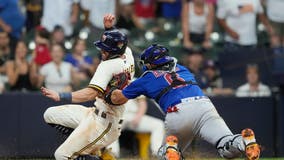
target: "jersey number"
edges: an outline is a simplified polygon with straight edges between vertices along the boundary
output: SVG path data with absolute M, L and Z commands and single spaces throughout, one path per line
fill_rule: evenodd
M 169 85 L 172 84 L 173 80 L 171 74 L 167 73 L 164 75 L 164 77 L 165 79 Z M 176 73 L 177 79 L 180 81 L 184 82 L 186 81 L 182 78 L 178 76 L 180 75 Z M 173 89 L 179 88 L 184 86 L 187 84 L 183 84 L 173 87 Z

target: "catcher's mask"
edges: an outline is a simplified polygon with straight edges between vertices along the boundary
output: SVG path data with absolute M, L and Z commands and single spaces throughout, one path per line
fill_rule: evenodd
M 153 44 L 150 46 L 142 52 L 140 58 L 140 62 L 139 62 L 142 67 L 143 71 L 155 69 L 158 70 L 158 69 L 163 70 L 169 70 L 170 68 L 166 67 L 172 63 L 170 62 L 174 62 L 174 58 L 168 55 L 169 50 L 165 47 L 161 45 L 157 44 Z M 156 66 L 151 68 L 147 67 L 147 64 L 149 64 L 152 66 Z

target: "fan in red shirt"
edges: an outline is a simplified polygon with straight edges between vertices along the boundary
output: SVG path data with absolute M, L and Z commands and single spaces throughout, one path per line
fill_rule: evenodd
M 135 0 L 135 8 L 136 14 L 138 17 L 147 19 L 150 18 L 150 19 L 155 17 L 156 4 L 155 0 Z
M 36 47 L 34 53 L 35 54 L 34 61 L 36 64 L 41 66 L 51 61 L 51 58 L 49 48 L 49 33 L 46 29 L 41 26 L 38 26 L 36 29 L 36 35 L 35 39 L 36 43 Z

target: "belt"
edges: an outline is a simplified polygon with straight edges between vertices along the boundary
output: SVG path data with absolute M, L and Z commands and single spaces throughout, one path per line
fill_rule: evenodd
M 100 110 L 95 107 L 95 111 L 94 112 L 96 115 L 101 117 L 105 119 L 107 118 L 107 113 L 103 111 L 101 113 Z M 123 122 L 123 121 L 121 118 L 118 123 L 118 124 L 122 124 Z
M 194 97 L 189 97 L 181 99 L 173 103 L 172 104 L 171 106 L 167 108 L 167 113 L 176 112 L 180 109 L 175 105 L 181 104 L 179 103 L 184 103 L 193 101 L 203 99 L 210 99 L 206 96 L 196 96 Z

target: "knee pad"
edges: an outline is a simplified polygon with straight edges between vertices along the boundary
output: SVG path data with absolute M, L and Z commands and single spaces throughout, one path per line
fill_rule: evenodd
M 229 135 L 231 136 L 226 136 L 220 139 L 216 147 L 221 157 L 225 158 L 230 159 L 236 158 L 241 156 L 243 152 L 242 148 L 244 144 L 243 143 L 242 136 L 240 135 Z

